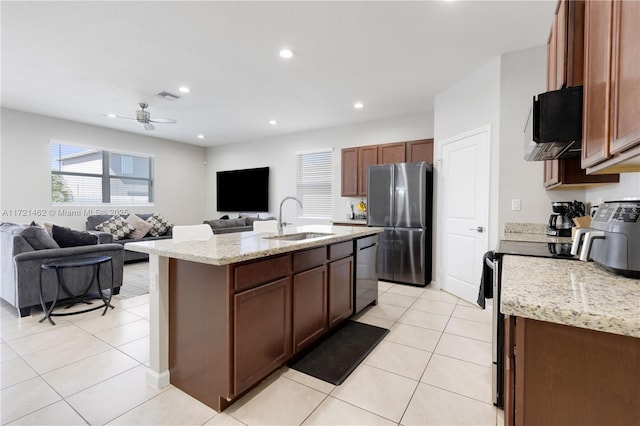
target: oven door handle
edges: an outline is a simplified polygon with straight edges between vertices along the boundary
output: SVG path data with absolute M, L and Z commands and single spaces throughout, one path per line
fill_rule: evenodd
M 487 266 L 491 269 L 495 271 L 495 268 L 494 261 L 490 260 L 489 258 L 485 258 L 485 262 Z

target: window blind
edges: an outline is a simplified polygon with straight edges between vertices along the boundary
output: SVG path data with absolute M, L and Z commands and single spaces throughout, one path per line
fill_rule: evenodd
M 297 198 L 304 204 L 302 209 L 298 206 L 298 216 L 303 218 L 330 219 L 332 214 L 332 150 L 320 150 L 322 151 L 304 152 L 297 154 Z

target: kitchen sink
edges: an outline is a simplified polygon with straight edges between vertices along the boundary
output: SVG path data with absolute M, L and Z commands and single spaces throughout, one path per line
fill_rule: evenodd
M 281 240 L 292 241 L 296 241 L 309 239 L 328 236 L 335 235 L 331 233 L 309 232 L 303 232 L 301 233 L 289 234 L 264 237 L 262 238 L 269 239 Z

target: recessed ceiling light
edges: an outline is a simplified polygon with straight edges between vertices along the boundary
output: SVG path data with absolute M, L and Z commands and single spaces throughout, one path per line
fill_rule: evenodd
M 191 91 L 189 87 L 185 86 L 180 86 L 178 90 L 182 93 L 190 93 L 190 91 Z
M 203 139 L 206 137 L 202 134 L 198 134 L 197 137 L 199 139 Z
M 355 102 L 354 105 L 353 105 L 355 109 L 362 109 L 364 106 L 365 105 L 361 102 Z
M 288 59 L 292 58 L 294 55 L 293 51 L 287 48 L 284 48 L 280 50 L 279 55 L 281 58 Z
M 269 124 L 272 125 L 277 125 L 277 121 L 273 119 L 269 121 Z
M 109 113 L 105 115 L 108 117 L 111 118 L 116 118 L 116 114 L 110 113 Z

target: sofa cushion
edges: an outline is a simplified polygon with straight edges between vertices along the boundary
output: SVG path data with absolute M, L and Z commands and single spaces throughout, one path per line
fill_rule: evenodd
M 203 222 L 210 225 L 213 229 L 220 228 L 242 227 L 247 226 L 246 218 L 240 218 L 236 219 L 220 220 L 222 219 L 205 221 Z
M 117 240 L 125 238 L 131 233 L 135 230 L 134 226 L 129 223 L 123 218 L 120 216 L 114 216 L 106 221 L 96 226 L 96 229 L 105 232 L 109 233 L 113 235 L 114 240 Z
M 45 229 L 37 225 L 32 225 L 22 229 L 18 234 L 25 239 L 32 247 L 35 250 L 49 249 L 60 248 L 60 246 L 48 233 Z
M 152 216 L 147 219 L 147 223 L 148 222 L 153 225 L 153 228 L 149 231 L 149 235 L 157 237 L 157 236 L 161 236 L 167 233 L 167 232 L 173 225 L 161 215 L 155 212 Z
M 91 245 L 96 245 L 98 242 L 98 237 L 85 231 L 78 231 L 65 227 L 59 226 L 54 224 L 52 227 L 52 236 L 55 241 L 61 248 Z
M 126 222 L 132 225 L 135 229 L 128 236 L 128 238 L 133 239 L 141 239 L 153 228 L 153 224 L 150 223 L 145 220 L 141 219 L 140 217 L 135 214 L 131 214 L 126 218 Z

